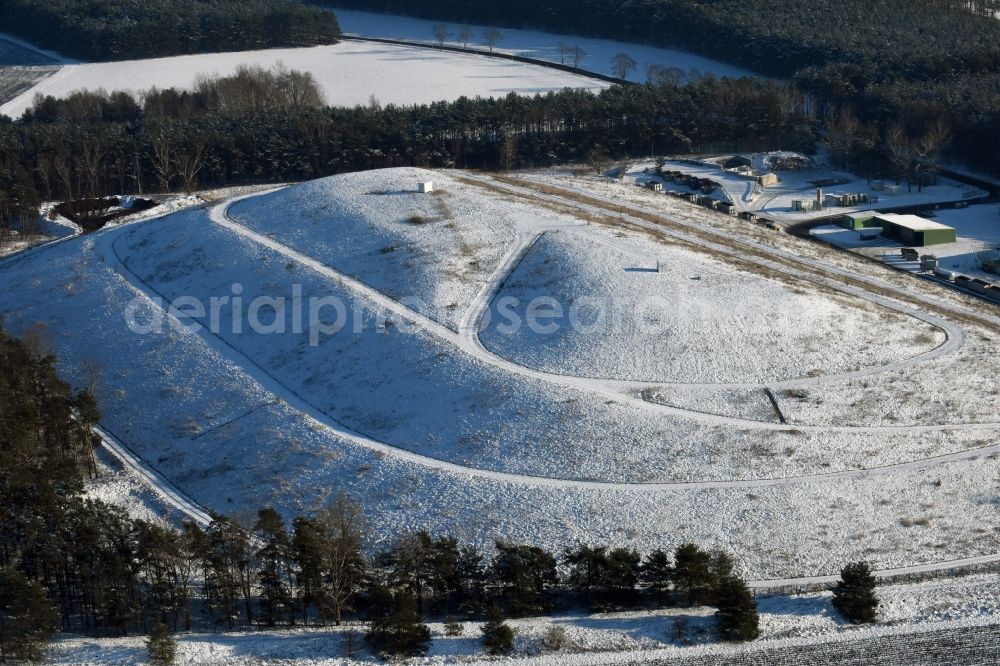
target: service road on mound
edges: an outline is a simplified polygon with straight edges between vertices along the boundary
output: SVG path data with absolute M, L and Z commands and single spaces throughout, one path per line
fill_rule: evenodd
M 642 389 L 670 386 L 711 386 L 767 388 L 836 384 L 856 378 L 905 369 L 958 351 L 965 342 L 963 329 L 953 322 L 927 314 L 880 295 L 780 267 L 775 270 L 813 281 L 931 324 L 946 333 L 946 341 L 935 349 L 895 363 L 865 368 L 854 372 L 795 379 L 764 384 L 684 384 L 664 382 L 636 382 L 578 377 L 534 370 L 496 355 L 483 345 L 478 335 L 483 317 L 500 288 L 541 235 L 548 229 L 566 228 L 561 226 L 543 226 L 534 232 L 524 234 L 510 250 L 467 310 L 458 333 L 388 296 L 316 259 L 236 222 L 228 213 L 230 207 L 238 202 L 267 192 L 234 199 L 216 206 L 210 211 L 213 222 L 243 237 L 277 252 L 350 289 L 362 297 L 387 309 L 438 338 L 491 365 L 516 374 L 599 394 L 604 397 L 624 401 L 665 414 L 687 417 L 715 425 L 775 431 L 803 431 L 879 433 L 905 431 L 914 433 L 959 430 L 990 430 L 1000 428 L 999 422 L 932 425 L 831 426 L 790 425 L 721 415 L 653 403 L 641 398 Z M 1000 450 L 1000 444 L 954 454 L 963 459 Z
M 525 475 L 470 467 L 422 455 L 376 440 L 345 426 L 277 379 L 263 367 L 202 326 L 196 326 L 196 334 L 220 355 L 243 368 L 259 384 L 314 420 L 357 445 L 433 469 L 466 476 L 527 485 L 575 489 L 668 491 L 736 488 L 763 488 L 775 486 L 864 479 L 890 474 L 905 474 L 962 461 L 975 461 L 1000 452 L 999 444 L 873 468 L 788 477 L 651 483 L 596 481 Z M 790 426 L 716 415 L 650 403 L 640 398 L 621 393 L 601 380 L 568 377 L 535 371 L 499 358 L 482 347 L 474 331 L 484 303 L 490 300 L 498 282 L 513 269 L 531 246 L 533 236 L 523 237 L 509 253 L 465 317 L 462 334 L 458 334 L 355 280 L 270 238 L 255 233 L 227 217 L 226 212 L 234 202 L 250 197 L 241 197 L 212 208 L 211 218 L 216 223 L 299 261 L 330 279 L 334 279 L 427 330 L 439 338 L 506 370 L 622 400 L 629 400 L 650 410 L 703 420 L 712 424 L 767 430 L 807 430 L 806 426 Z M 115 251 L 115 242 L 121 231 L 112 229 L 97 236 L 107 259 L 136 290 L 154 302 L 166 300 L 130 270 Z M 1000 429 L 1000 423 L 977 424 L 848 427 L 811 427 L 819 431 L 876 433 L 902 430 L 915 433 L 936 431 Z
M 198 327 L 196 333 L 201 340 L 224 358 L 239 365 L 260 385 L 318 423 L 356 445 L 445 473 L 523 485 L 595 491 L 690 491 L 734 488 L 747 489 L 856 480 L 873 480 L 884 475 L 909 474 L 956 462 L 981 460 L 998 452 L 998 445 L 868 469 L 780 478 L 664 483 L 621 483 L 540 477 L 478 469 L 420 455 L 365 436 L 343 425 L 278 380 L 264 368 L 203 327 Z M 214 208 L 211 217 L 215 223 L 298 261 L 331 280 L 335 280 L 447 342 L 485 361 L 513 372 L 644 404 L 650 409 L 708 420 L 718 424 L 779 430 L 782 426 L 695 412 L 646 403 L 640 398 L 623 395 L 621 388 L 636 384 L 560 376 L 531 370 L 505 360 L 486 350 L 478 340 L 478 322 L 504 281 L 528 252 L 543 230 L 519 238 L 463 317 L 459 333 L 414 312 L 400 303 L 346 275 L 273 239 L 254 233 L 225 215 L 233 200 Z M 115 242 L 125 229 L 111 229 L 94 236 L 99 250 L 137 292 L 153 300 L 162 297 L 128 269 L 115 250 Z M 990 564 L 1000 560 L 1000 555 L 983 555 L 976 557 L 885 570 L 880 575 L 888 577 Z M 999 423 L 940 426 L 881 426 L 861 428 L 816 428 L 821 430 L 877 432 L 903 429 L 915 433 L 941 429 L 1000 429 Z M 147 481 L 175 500 L 175 505 L 200 517 L 204 515 L 196 504 L 186 498 L 157 472 L 143 473 Z M 754 581 L 754 588 L 769 588 L 830 583 L 836 576 L 808 576 Z M 952 322 L 934 319 L 942 323 L 952 347 L 947 342 L 931 352 L 938 357 L 956 350 L 963 342 L 962 330 Z M 132 467 L 144 466 L 135 455 L 126 454 L 122 462 Z M 117 447 L 118 443 L 107 437 L 108 446 Z M 871 368 L 873 373 L 885 368 Z

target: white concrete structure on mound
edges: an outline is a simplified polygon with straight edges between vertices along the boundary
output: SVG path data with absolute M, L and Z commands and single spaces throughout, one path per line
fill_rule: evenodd
M 330 105 L 348 107 L 368 105 L 373 99 L 382 104 L 407 105 L 456 100 L 460 97 L 502 97 L 511 93 L 530 95 L 569 88 L 579 88 L 596 91 L 609 87 L 608 83 L 544 67 L 480 56 L 438 52 L 423 48 L 361 42 L 346 42 L 330 46 L 192 55 L 118 62 L 69 65 L 0 108 L 0 113 L 13 117 L 19 116 L 31 105 L 36 94 L 62 97 L 81 89 L 125 90 L 139 93 L 152 87 L 192 89 L 199 75 L 230 75 L 241 65 L 258 65 L 267 68 L 283 62 L 288 68 L 312 73 Z

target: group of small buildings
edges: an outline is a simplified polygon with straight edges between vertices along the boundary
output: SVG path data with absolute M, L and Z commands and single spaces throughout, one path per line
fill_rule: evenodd
M 720 165 L 723 170 L 734 175 L 752 180 L 762 187 L 767 187 L 775 185 L 779 183 L 780 179 L 777 174 L 772 171 L 761 171 L 753 168 L 753 162 L 749 157 L 741 156 L 734 156 L 722 161 Z
M 980 278 L 963 275 L 940 266 L 938 258 L 934 255 L 926 254 L 921 255 L 918 251 L 912 248 L 901 248 L 901 257 L 904 262 L 918 262 L 921 271 L 932 275 L 936 278 L 953 284 L 958 287 L 996 302 L 1000 302 L 1000 287 Z
M 709 195 L 714 189 L 715 183 L 710 187 L 699 187 L 699 191 L 689 192 L 664 189 L 663 183 L 657 180 L 644 181 L 636 184 L 657 193 L 663 193 L 673 197 L 683 199 L 691 203 L 735 217 L 740 217 L 747 220 L 755 222 L 759 220 L 758 213 L 750 211 L 740 211 L 736 205 L 730 201 L 716 198 Z M 709 193 L 704 192 L 709 189 Z
M 957 233 L 955 228 L 916 215 L 872 212 L 859 212 L 843 215 L 842 226 L 858 232 L 865 241 L 867 233 L 874 237 L 883 236 L 909 246 L 901 248 L 900 257 L 905 262 L 917 263 L 922 272 L 993 301 L 1000 302 L 1000 287 L 980 278 L 963 275 L 941 266 L 938 257 L 932 254 L 921 254 L 916 248 L 957 242 Z
M 817 188 L 815 199 L 794 199 L 791 203 L 792 210 L 799 212 L 821 211 L 830 208 L 843 208 L 878 203 L 878 196 L 865 193 L 824 193 L 823 188 Z
M 712 180 L 693 175 L 686 174 L 680 171 L 664 171 L 659 174 L 665 181 L 674 183 L 688 188 L 692 190 L 699 190 L 706 194 L 710 194 L 718 188 L 718 184 Z M 654 180 L 646 182 L 646 186 L 657 191 L 661 191 L 663 187 L 662 183 Z

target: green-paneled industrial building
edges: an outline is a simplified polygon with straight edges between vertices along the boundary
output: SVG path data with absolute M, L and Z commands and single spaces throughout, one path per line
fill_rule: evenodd
M 957 242 L 957 233 L 955 229 L 946 225 L 914 215 L 907 215 L 888 213 L 860 212 L 845 215 L 842 219 L 842 224 L 845 228 L 856 230 L 878 227 L 882 229 L 882 235 L 906 245 L 918 247 Z

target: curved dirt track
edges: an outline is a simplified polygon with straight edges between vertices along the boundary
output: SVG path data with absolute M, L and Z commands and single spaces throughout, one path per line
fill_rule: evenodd
M 934 325 L 945 333 L 946 341 L 935 349 L 895 363 L 871 367 L 848 373 L 759 384 L 672 384 L 668 382 L 633 382 L 562 375 L 533 369 L 497 355 L 483 345 L 478 334 L 482 318 L 505 281 L 544 231 L 523 234 L 511 248 L 465 312 L 458 333 L 358 280 L 272 238 L 254 231 L 232 219 L 227 212 L 233 203 L 265 193 L 236 198 L 213 207 L 209 216 L 215 223 L 244 238 L 282 254 L 386 309 L 437 338 L 490 365 L 514 374 L 596 394 L 659 413 L 687 418 L 712 425 L 727 426 L 753 430 L 850 433 L 930 432 L 997 429 L 999 422 L 934 425 L 831 426 L 792 425 L 726 416 L 649 402 L 640 396 L 643 389 L 676 386 L 717 386 L 779 389 L 794 386 L 816 386 L 905 369 L 958 351 L 965 342 L 964 330 L 956 324 L 898 304 L 889 299 L 848 287 L 843 291 Z
M 583 481 L 512 474 L 466 467 L 416 454 L 361 435 L 343 426 L 288 388 L 251 360 L 202 327 L 194 333 L 220 355 L 240 365 L 249 376 L 290 405 L 316 421 L 347 442 L 389 455 L 431 469 L 450 474 L 502 483 L 596 491 L 625 491 L 652 492 L 725 488 L 758 488 L 851 480 L 871 480 L 885 475 L 906 474 L 955 462 L 977 460 L 1000 451 L 1000 445 L 870 469 L 794 477 L 648 484 Z M 207 519 L 208 513 L 130 451 L 108 433 L 101 433 L 106 445 L 127 466 L 135 470 L 152 486 L 158 489 L 174 507 L 200 522 Z M 132 273 L 117 255 L 114 243 L 129 226 L 110 228 L 93 235 L 96 251 L 104 255 L 108 265 L 117 270 L 136 292 L 154 301 L 162 296 Z M 986 555 L 977 557 L 906 567 L 878 572 L 881 578 L 957 569 L 1000 562 L 1000 555 Z M 800 578 L 752 581 L 751 586 L 760 589 L 773 589 L 799 585 L 827 584 L 836 578 L 828 576 L 808 576 Z M 437 329 L 465 349 L 475 330 L 476 312 L 470 308 L 463 320 L 462 330 L 457 334 L 449 329 Z M 533 241 L 530 236 L 521 239 L 497 274 L 514 266 Z M 485 287 L 476 302 L 491 300 L 493 287 Z M 1000 424 L 968 424 L 969 428 L 1000 428 Z M 216 208 L 215 213 L 222 213 L 236 199 Z M 924 426 L 928 428 L 956 429 L 956 426 Z M 363 288 L 362 284 L 354 285 L 347 283 L 351 288 Z M 873 430 L 900 429 L 882 427 Z
M 219 354 L 243 368 L 246 373 L 266 389 L 342 438 L 362 447 L 428 468 L 468 477 L 515 484 L 573 489 L 627 491 L 667 491 L 733 488 L 756 488 L 869 478 L 889 474 L 906 474 L 960 461 L 972 461 L 1000 452 L 1000 444 L 874 468 L 788 477 L 649 483 L 612 482 L 532 476 L 470 467 L 426 456 L 376 440 L 345 426 L 277 379 L 265 369 L 221 338 L 201 326 L 195 326 L 195 333 Z M 394 304 L 391 310 L 408 317 L 418 325 L 425 319 L 380 293 L 336 271 L 269 238 L 261 236 L 228 219 L 225 214 L 231 204 L 248 197 L 240 197 L 215 207 L 210 214 L 214 221 L 246 237 L 260 240 L 268 245 L 379 302 Z M 114 266 L 136 291 L 153 301 L 162 303 L 168 300 L 134 274 L 118 255 L 115 245 L 119 233 L 110 230 L 98 235 L 99 248 L 103 250 L 109 265 Z M 706 420 L 712 423 L 773 430 L 804 429 L 693 412 L 651 404 L 641 399 L 614 392 L 605 395 L 631 400 L 650 409 Z M 814 427 L 815 430 L 842 432 L 882 432 L 902 430 L 920 432 L 937 430 L 990 429 L 1000 428 L 1000 423 L 936 426 Z M 465 349 L 474 335 L 469 329 L 461 336 L 435 322 L 433 332 Z M 533 372 L 505 361 L 501 365 L 527 376 L 535 376 Z M 548 381 L 566 382 L 567 378 L 556 376 L 543 376 Z M 504 266 L 517 265 L 514 259 L 502 262 Z M 607 390 L 584 383 L 591 391 Z M 579 382 L 568 382 L 572 387 L 581 388 Z M 517 246 L 522 249 L 527 242 L 523 240 Z M 473 314 L 463 321 L 472 322 Z M 519 252 L 513 252 L 508 256 L 515 257 Z

